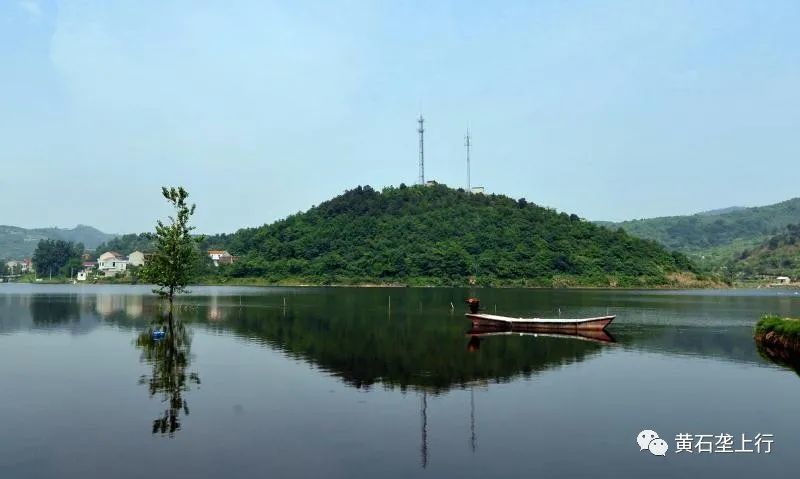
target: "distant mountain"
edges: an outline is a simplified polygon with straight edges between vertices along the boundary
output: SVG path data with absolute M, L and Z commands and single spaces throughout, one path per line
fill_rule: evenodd
M 688 253 L 697 253 L 741 250 L 758 245 L 770 237 L 783 231 L 788 225 L 800 223 L 800 197 L 775 204 L 758 207 L 734 207 L 683 216 L 664 217 L 626 221 L 618 223 L 598 222 L 598 224 L 613 228 L 621 228 L 635 236 L 656 241 L 670 249 Z
M 709 216 L 715 216 L 724 214 L 738 211 L 747 209 L 747 207 L 735 206 L 723 208 L 705 211 L 703 212 L 697 213 L 698 215 Z
M 50 228 L 42 228 L 28 229 L 12 226 L 0 225 L 0 258 L 19 259 L 30 257 L 33 253 L 40 239 L 57 239 L 79 243 L 83 243 L 87 249 L 93 249 L 102 243 L 112 239 L 118 235 L 105 233 L 91 226 L 79 225 L 72 229 Z
M 218 271 L 232 277 L 260 277 L 272 282 L 337 283 L 467 284 L 471 276 L 476 276 L 479 284 L 512 284 L 534 286 L 573 286 L 577 285 L 624 286 L 674 285 L 679 281 L 693 281 L 692 264 L 684 255 L 667 251 L 655 242 L 643 240 L 619 231 L 605 229 L 571 215 L 500 195 L 471 194 L 442 185 L 401 187 L 376 191 L 368 186 L 356 188 L 306 211 L 262 227 L 243 229 L 233 234 L 206 238 L 204 247 L 226 249 L 238 257 L 237 262 Z

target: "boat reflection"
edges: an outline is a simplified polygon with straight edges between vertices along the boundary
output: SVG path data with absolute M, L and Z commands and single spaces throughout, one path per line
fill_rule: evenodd
M 482 340 L 490 337 L 501 336 L 529 336 L 533 337 L 573 339 L 598 343 L 604 343 L 609 344 L 616 343 L 616 340 L 611 333 L 605 330 L 588 330 L 573 332 L 516 332 L 499 330 L 495 328 L 477 327 L 473 327 L 465 334 L 470 337 L 467 347 L 467 350 L 471 352 L 478 351 Z

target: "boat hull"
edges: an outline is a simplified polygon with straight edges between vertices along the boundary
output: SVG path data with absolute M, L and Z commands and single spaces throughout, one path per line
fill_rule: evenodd
M 603 331 L 615 318 L 614 315 L 580 319 L 566 319 L 514 318 L 494 315 L 466 313 L 466 315 L 472 322 L 473 327 L 485 329 L 489 328 L 498 331 L 535 332 L 574 333 L 582 331 Z

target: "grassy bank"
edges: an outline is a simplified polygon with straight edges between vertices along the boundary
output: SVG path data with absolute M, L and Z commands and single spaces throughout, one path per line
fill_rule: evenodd
M 786 318 L 782 318 L 777 315 L 763 315 L 756 326 L 755 333 L 757 337 L 765 337 L 770 333 L 774 333 L 788 340 L 800 341 L 800 319 Z
M 800 319 L 782 318 L 775 315 L 764 315 L 756 325 L 754 337 L 759 352 L 762 356 L 775 362 L 791 368 L 800 374 Z

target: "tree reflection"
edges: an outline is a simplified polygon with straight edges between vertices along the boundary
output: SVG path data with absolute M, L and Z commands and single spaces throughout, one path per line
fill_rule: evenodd
M 160 397 L 162 402 L 167 404 L 167 408 L 152 423 L 152 433 L 173 437 L 175 432 L 181 429 L 181 414 L 188 416 L 190 411 L 184 393 L 190 390 L 191 386 L 201 384 L 197 372 L 187 372 L 190 362 L 191 336 L 182 322 L 175 319 L 171 312 L 167 317 L 155 323 L 140 334 L 135 345 L 142 350 L 142 360 L 152 366 L 152 374 L 140 377 L 139 384 L 147 384 L 151 397 Z M 153 334 L 157 331 L 164 331 L 162 337 Z
M 61 296 L 47 295 L 35 295 L 31 296 L 29 308 L 34 323 L 38 325 L 53 325 L 68 322 L 78 321 L 80 318 L 80 309 L 81 303 L 76 295 Z

